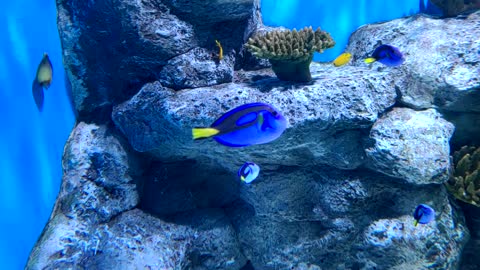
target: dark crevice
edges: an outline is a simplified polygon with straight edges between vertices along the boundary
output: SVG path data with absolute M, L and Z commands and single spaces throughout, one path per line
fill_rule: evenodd
M 241 199 L 240 198 L 226 205 L 222 208 L 225 214 L 228 218 L 231 225 L 235 232 L 236 239 L 239 246 L 240 253 L 247 259 L 247 263 L 240 269 L 247 270 L 254 270 L 251 260 L 246 254 L 243 247 L 242 242 L 239 236 L 239 223 L 247 218 L 251 218 L 255 216 L 255 211 L 253 207 Z
M 238 197 L 239 184 L 235 175 L 228 171 L 220 169 L 213 164 L 208 164 L 208 162 L 190 159 L 176 162 L 170 162 L 152 161 L 149 167 L 141 177 L 142 182 L 140 204 L 140 209 L 163 219 L 169 219 L 179 214 L 203 209 L 216 208 L 220 208 L 234 200 Z
M 480 254 L 480 230 L 479 232 L 480 224 L 480 207 L 474 206 L 457 200 L 458 204 L 463 210 L 466 221 L 467 228 L 469 229 L 471 236 L 464 248 L 462 255 L 460 269 L 463 270 L 475 270 L 480 269 L 480 257 L 477 255 Z

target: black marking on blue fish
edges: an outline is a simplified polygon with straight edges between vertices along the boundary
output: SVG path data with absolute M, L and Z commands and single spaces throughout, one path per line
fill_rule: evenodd
M 236 125 L 238 126 L 242 126 L 251 124 L 257 120 L 257 112 L 251 112 L 241 117 L 236 121 Z
M 247 162 L 239 169 L 238 174 L 239 177 L 243 177 L 242 176 L 246 178 L 252 171 L 251 167 L 249 167 L 255 163 Z
M 229 111 L 223 115 L 213 123 L 210 127 L 217 129 L 220 132 L 215 136 L 226 134 L 238 130 L 244 129 L 256 124 L 258 117 L 256 117 L 256 120 L 252 121 L 240 126 L 236 124 L 240 119 L 246 115 L 246 114 L 253 113 L 257 114 L 265 111 L 272 113 L 276 117 L 277 113 L 273 108 L 267 104 L 261 103 L 250 103 L 235 108 Z

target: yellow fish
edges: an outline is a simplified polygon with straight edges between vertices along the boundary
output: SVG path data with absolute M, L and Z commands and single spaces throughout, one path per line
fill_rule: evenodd
M 44 53 L 43 57 L 37 69 L 36 77 L 36 81 L 43 87 L 46 89 L 48 89 L 51 83 L 53 76 L 53 69 L 52 64 L 49 58 L 47 53 Z
M 43 107 L 44 98 L 44 94 L 43 89 L 48 89 L 52 81 L 53 75 L 53 69 L 52 64 L 49 58 L 47 53 L 44 53 L 42 60 L 38 66 L 36 75 L 32 85 L 32 91 L 33 97 L 39 111 L 42 111 Z
M 217 45 L 219 49 L 218 58 L 219 61 L 223 59 L 223 50 L 222 46 L 218 40 L 215 40 L 216 44 Z
M 352 54 L 350 53 L 343 53 L 337 57 L 333 62 L 333 64 L 335 67 L 339 67 L 344 65 L 348 63 L 350 60 L 352 56 Z

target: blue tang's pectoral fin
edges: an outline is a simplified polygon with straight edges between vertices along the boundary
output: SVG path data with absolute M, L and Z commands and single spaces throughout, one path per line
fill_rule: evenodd
M 262 113 L 259 113 L 258 116 L 258 120 L 257 125 L 258 123 L 258 129 L 259 127 L 260 131 L 265 131 L 269 128 L 273 128 L 268 121 L 265 121 L 265 119 Z
M 44 98 L 44 93 L 42 85 L 35 80 L 34 80 L 32 84 L 32 94 L 37 107 L 40 112 L 43 110 Z

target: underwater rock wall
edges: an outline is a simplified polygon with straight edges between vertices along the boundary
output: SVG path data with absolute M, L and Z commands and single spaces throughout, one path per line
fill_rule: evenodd
M 236 58 L 241 59 L 241 46 L 259 21 L 259 0 L 223 1 L 206 0 L 200 3 L 196 1 L 148 1 L 116 0 L 81 2 L 70 0 L 57 0 L 59 32 L 64 53 L 63 57 L 69 78 L 73 85 L 74 104 L 79 113 L 80 120 L 93 121 L 106 121 L 98 117 L 107 116 L 113 104 L 126 100 L 130 97 L 146 82 L 159 79 L 167 85 L 174 88 L 196 87 L 232 81 L 232 73 Z M 217 56 L 206 59 L 205 52 L 216 52 L 215 39 L 220 40 L 223 46 L 225 57 L 230 61 L 223 61 L 219 67 L 214 65 Z M 172 69 L 177 69 L 178 76 L 203 71 L 203 82 L 198 81 L 199 77 L 183 78 L 189 82 L 179 83 L 175 75 L 171 73 Z M 189 61 L 181 60 L 189 57 Z
M 480 44 L 477 39 L 480 11 L 464 18 L 438 19 L 415 16 L 360 28 L 350 39 L 349 48 L 354 55 L 354 63 L 341 68 L 317 63 L 311 64 L 312 82 L 303 84 L 279 81 L 270 69 L 251 71 L 240 70 L 243 62 L 250 67 L 250 60 L 242 60 L 242 45 L 251 32 L 263 29 L 258 12 L 258 1 L 213 1 L 222 8 L 203 9 L 205 1 L 118 1 L 110 6 L 74 6 L 74 1 L 59 1 L 59 24 L 64 46 L 64 60 L 72 78 L 77 110 L 83 113 L 65 148 L 63 184 L 50 220 L 29 258 L 27 269 L 292 269 L 457 269 L 470 235 L 463 213 L 449 198 L 443 184 L 451 174 L 450 143 L 451 136 L 472 137 L 469 129 L 458 129 L 465 133 L 457 135 L 453 124 L 445 119 L 449 112 L 478 112 L 480 82 L 478 78 Z M 272 143 L 241 148 L 227 148 L 211 140 L 191 141 L 191 127 L 208 126 L 225 111 L 249 102 L 265 102 L 274 105 L 288 120 L 286 133 Z M 360 61 L 380 42 L 405 48 L 405 64 L 397 68 L 386 68 L 375 62 L 370 68 Z M 120 26 L 101 50 L 109 50 L 111 61 L 89 55 L 99 43 L 72 43 L 73 39 L 95 38 L 111 25 L 109 19 Z M 262 167 L 261 175 L 247 186 L 236 179 L 236 171 L 246 161 L 254 161 Z M 412 213 L 419 203 L 431 204 L 437 212 L 435 221 L 414 227 Z M 221 40 L 227 55 L 221 60 L 208 58 L 208 51 L 218 52 L 213 39 Z M 217 37 L 219 23 L 231 31 Z M 104 24 L 92 24 L 101 15 Z M 202 21 L 212 11 L 211 20 Z

